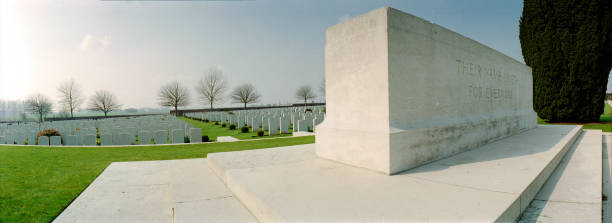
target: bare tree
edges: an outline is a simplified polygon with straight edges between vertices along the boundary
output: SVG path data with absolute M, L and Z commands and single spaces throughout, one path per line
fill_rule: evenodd
M 304 101 L 305 106 L 306 105 L 308 99 L 312 99 L 316 97 L 311 87 L 306 85 L 299 87 L 298 90 L 296 92 L 296 98 L 305 100 Z
M 244 104 L 244 108 L 246 108 L 248 103 L 253 103 L 258 102 L 261 95 L 256 91 L 254 86 L 251 84 L 242 84 L 244 85 L 237 86 L 233 91 L 231 94 L 231 98 L 233 99 L 235 103 L 242 103 Z
M 159 105 L 164 106 L 173 107 L 175 111 L 175 116 L 178 116 L 178 107 L 187 106 L 189 103 L 189 93 L 187 88 L 177 81 L 174 81 L 161 87 L 158 96 Z
M 210 68 L 206 77 L 198 82 L 196 89 L 200 97 L 200 100 L 204 103 L 210 105 L 211 110 L 214 105 L 222 101 L 223 97 L 223 93 L 227 90 L 227 84 L 221 70 L 215 67 Z
M 73 118 L 73 112 L 80 107 L 83 102 L 83 99 L 80 86 L 72 79 L 64 82 L 59 86 L 58 90 L 60 93 L 60 102 L 70 114 L 70 117 Z
M 30 113 L 35 114 L 39 116 L 39 122 L 45 121 L 43 119 L 44 116 L 52 111 L 52 104 L 51 100 L 47 97 L 39 93 L 38 93 L 28 97 L 25 102 L 25 110 Z
M 94 94 L 89 101 L 88 109 L 94 111 L 99 111 L 103 112 L 105 117 L 111 111 L 119 109 L 121 106 L 117 101 L 116 97 L 111 92 L 104 90 L 98 90 Z

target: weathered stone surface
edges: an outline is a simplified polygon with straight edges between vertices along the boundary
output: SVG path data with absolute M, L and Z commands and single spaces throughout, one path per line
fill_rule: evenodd
M 387 176 L 370 171 L 315 157 L 312 144 L 278 148 L 209 154 L 207 159 L 209 165 L 226 183 L 236 197 L 262 222 L 472 222 L 514 222 L 528 205 L 582 131 L 580 126 L 551 125 L 540 127 L 520 133 L 463 153 L 427 164 L 420 167 L 391 176 Z
M 389 174 L 395 173 L 474 148 L 492 141 L 535 127 L 537 120 L 532 107 L 532 83 L 531 68 L 484 45 L 442 27 L 392 8 L 381 8 L 339 24 L 328 29 L 325 53 L 327 115 L 325 119 L 317 128 L 317 156 Z
M 573 146 L 569 150 L 560 163 L 537 194 L 532 202 L 524 212 L 520 221 L 521 223 L 534 222 L 601 222 L 602 216 L 602 136 L 601 130 L 586 130 Z

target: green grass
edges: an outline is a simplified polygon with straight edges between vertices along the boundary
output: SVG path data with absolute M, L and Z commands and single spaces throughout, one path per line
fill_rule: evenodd
M 264 136 L 260 137 L 257 136 L 256 132 L 251 132 L 251 128 L 248 133 L 242 133 L 239 127 L 236 128 L 236 130 L 230 130 L 229 125 L 225 127 L 221 127 L 221 124 L 217 125 L 214 125 L 214 122 L 205 122 L 184 117 L 178 117 L 179 119 L 191 124 L 193 124 L 195 128 L 202 128 L 202 135 L 208 135 L 211 141 L 216 141 L 218 136 L 231 136 L 235 138 L 243 140 L 244 139 L 271 138 L 269 137 L 284 137 L 292 135 L 292 128 L 289 128 L 289 134 L 284 134 L 268 136 L 268 131 L 265 131 Z
M 48 222 L 52 220 L 96 178 L 111 162 L 122 161 L 138 161 L 195 158 L 206 157 L 207 153 L 230 151 L 235 151 L 284 146 L 314 143 L 314 135 L 305 137 L 296 137 L 226 143 L 193 144 L 160 146 L 124 147 L 105 147 L 93 148 L 77 147 L 63 148 L 59 147 L 17 146 L 0 146 L 0 222 Z
M 542 119 L 538 116 L 538 124 L 562 124 L 560 125 L 567 124 L 578 124 L 583 125 L 583 129 L 599 129 L 603 131 L 604 132 L 612 132 L 612 107 L 609 106 L 611 105 L 605 104 L 604 111 L 604 112 L 600 117 L 600 118 L 599 122 L 587 123 L 550 123 L 546 120 Z

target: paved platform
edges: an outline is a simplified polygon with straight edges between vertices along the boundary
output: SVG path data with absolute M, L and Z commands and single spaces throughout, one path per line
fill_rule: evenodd
M 601 130 L 586 130 L 568 152 L 531 203 L 529 207 L 524 213 L 520 222 L 524 223 L 533 222 L 602 222 L 602 134 Z
M 217 138 L 217 142 L 232 142 L 239 141 L 241 140 L 231 136 L 220 136 L 218 137 Z
M 181 160 L 130 162 L 115 162 L 108 166 L 98 178 L 53 221 L 55 222 L 257 222 L 255 218 L 251 215 L 214 174 L 207 165 L 205 159 L 187 159 Z
M 314 132 L 310 132 L 298 131 L 299 132 L 294 132 L 293 131 L 292 136 L 296 137 L 305 136 L 314 136 L 315 134 Z
M 389 176 L 308 155 L 305 159 L 303 153 L 314 153 L 314 145 L 304 145 L 294 149 L 293 153 L 281 148 L 262 150 L 209 154 L 208 163 L 221 176 L 225 176 L 227 185 L 236 197 L 262 222 L 372 222 L 417 221 L 468 221 L 475 222 L 514 221 L 527 206 L 581 132 L 581 126 L 541 126 L 535 129 L 441 160 L 423 166 L 400 174 Z

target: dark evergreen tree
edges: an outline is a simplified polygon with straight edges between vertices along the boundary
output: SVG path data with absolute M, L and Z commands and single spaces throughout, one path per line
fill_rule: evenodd
M 520 32 L 519 36 L 525 63 L 532 68 L 534 83 L 534 109 L 541 118 L 554 122 L 583 122 L 598 121 L 600 116 L 603 112 L 608 76 L 612 65 L 612 0 L 524 0 L 524 7 L 520 22 Z

